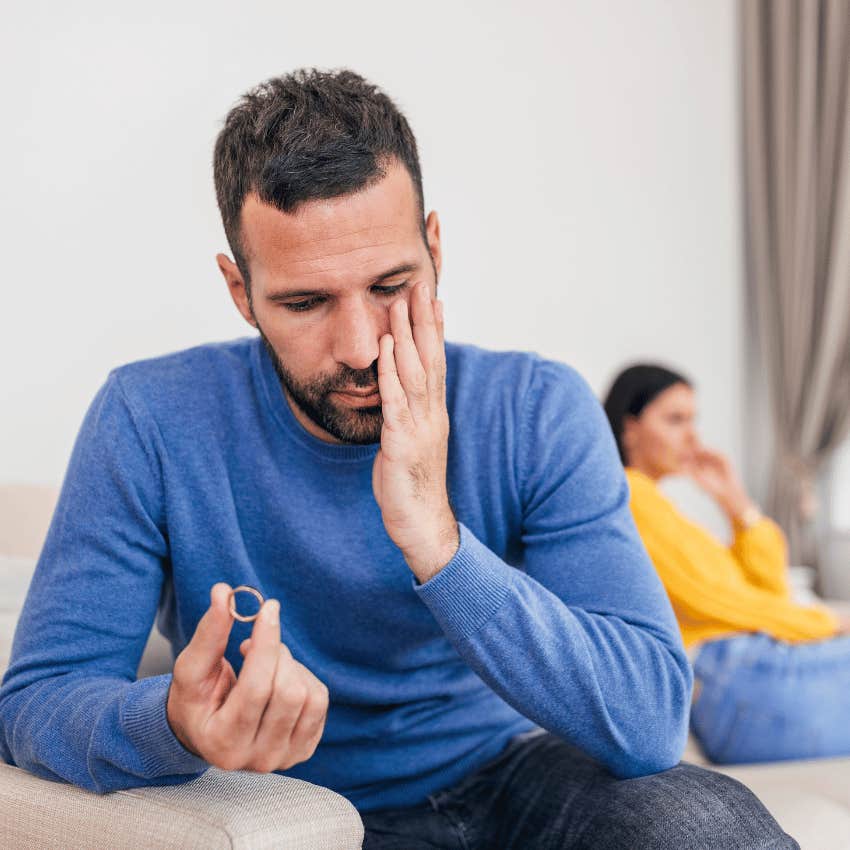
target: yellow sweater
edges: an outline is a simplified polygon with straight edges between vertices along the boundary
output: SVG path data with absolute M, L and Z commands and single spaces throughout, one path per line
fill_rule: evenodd
M 628 466 L 626 472 L 631 494 L 630 506 L 639 533 L 670 598 L 686 648 L 703 640 L 736 633 L 763 631 L 778 639 L 795 642 L 825 639 L 836 634 L 839 623 L 836 615 L 823 606 L 801 606 L 792 600 L 787 580 L 785 537 L 778 525 L 766 516 L 748 528 L 736 528 L 732 545 L 726 546 L 707 531 L 681 514 L 652 478 Z

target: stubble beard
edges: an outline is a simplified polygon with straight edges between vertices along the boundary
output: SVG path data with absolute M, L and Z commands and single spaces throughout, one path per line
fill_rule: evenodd
M 341 407 L 334 403 L 331 393 L 340 389 L 361 388 L 365 389 L 378 384 L 378 365 L 377 360 L 366 370 L 353 370 L 340 363 L 343 373 L 334 377 L 324 377 L 301 383 L 285 368 L 271 343 L 254 317 L 258 331 L 280 381 L 292 400 L 307 417 L 329 434 L 344 443 L 366 445 L 380 442 L 383 418 L 381 405 L 356 408 Z

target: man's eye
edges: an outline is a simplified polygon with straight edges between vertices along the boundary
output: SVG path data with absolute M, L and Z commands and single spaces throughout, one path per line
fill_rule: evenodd
M 395 294 L 401 290 L 406 286 L 406 282 L 401 284 L 393 286 L 386 287 L 380 286 L 373 287 L 373 290 L 379 294 L 387 296 Z
M 323 298 L 314 298 L 303 301 L 287 303 L 284 306 L 289 310 L 295 312 L 304 312 L 309 310 L 324 300 Z M 395 294 L 401 290 L 406 286 L 406 282 L 398 285 L 389 287 L 377 286 L 373 287 L 373 291 L 381 295 L 386 296 Z
M 298 312 L 307 311 L 317 304 L 322 299 L 311 299 L 306 301 L 287 303 L 283 305 L 290 311 Z

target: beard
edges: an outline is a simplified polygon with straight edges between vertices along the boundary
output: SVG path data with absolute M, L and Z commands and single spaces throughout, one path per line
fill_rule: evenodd
M 383 418 L 381 405 L 353 408 L 338 406 L 333 401 L 331 393 L 338 390 L 354 387 L 366 389 L 378 385 L 378 363 L 377 359 L 366 370 L 353 370 L 341 363 L 339 375 L 331 377 L 318 377 L 305 382 L 298 382 L 284 366 L 270 342 L 257 322 L 259 332 L 279 379 L 295 403 L 306 416 L 330 435 L 344 443 L 365 445 L 380 442 Z

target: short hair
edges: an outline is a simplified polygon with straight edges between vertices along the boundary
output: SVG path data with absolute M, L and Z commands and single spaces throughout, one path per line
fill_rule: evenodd
M 298 69 L 283 76 L 270 78 L 246 92 L 227 115 L 215 143 L 213 160 L 216 195 L 227 239 L 250 294 L 248 267 L 241 239 L 241 211 L 247 194 L 256 192 L 261 200 L 289 213 L 308 200 L 333 198 L 360 190 L 382 179 L 391 160 L 399 160 L 411 175 L 418 202 L 419 229 L 426 243 L 422 178 L 415 138 L 405 117 L 386 94 L 352 70 L 322 71 L 314 69 Z
M 629 463 L 623 442 L 624 423 L 627 415 L 638 416 L 649 403 L 669 387 L 680 383 L 690 387 L 694 385 L 690 380 L 677 372 L 656 364 L 637 363 L 620 372 L 613 382 L 606 396 L 603 406 L 616 441 L 621 460 L 624 466 Z

